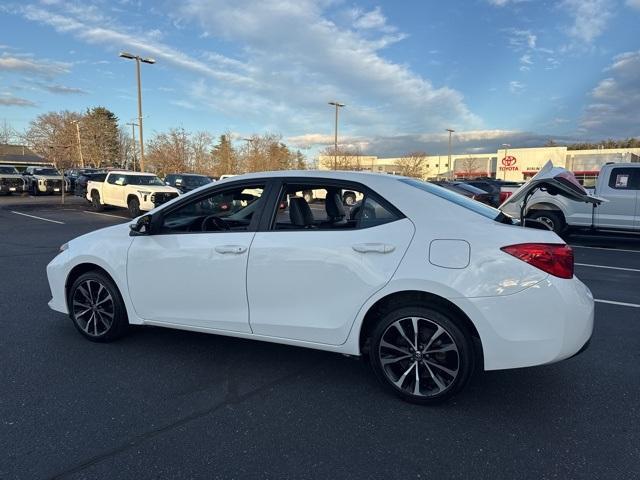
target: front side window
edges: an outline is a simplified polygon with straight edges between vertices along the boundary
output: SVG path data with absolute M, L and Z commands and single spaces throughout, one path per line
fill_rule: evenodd
M 278 209 L 272 225 L 272 230 L 340 230 L 371 227 L 396 220 L 401 218 L 373 198 L 366 195 L 361 188 L 348 186 L 310 185 L 299 185 L 291 184 L 284 187 L 278 201 Z
M 202 232 L 207 233 L 225 231 L 247 231 L 261 203 L 265 186 L 261 184 L 256 185 L 236 187 L 213 193 L 203 198 L 201 197 L 184 205 L 169 213 L 163 218 L 159 233 L 195 233 Z
M 0 166 L 0 174 L 18 174 L 18 171 L 13 167 L 4 166 Z

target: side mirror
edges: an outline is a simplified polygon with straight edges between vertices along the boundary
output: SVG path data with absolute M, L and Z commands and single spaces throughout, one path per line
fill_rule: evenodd
M 130 224 L 130 236 L 143 236 L 150 235 L 151 231 L 152 215 L 148 214 L 139 218 L 136 223 Z

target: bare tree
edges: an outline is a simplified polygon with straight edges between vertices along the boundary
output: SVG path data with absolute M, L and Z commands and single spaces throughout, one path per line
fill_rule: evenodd
M 190 143 L 189 134 L 182 128 L 174 128 L 165 133 L 159 133 L 148 143 L 145 155 L 145 160 L 150 170 L 161 176 L 171 173 L 182 172 L 188 171 L 190 151 Z
M 212 168 L 212 148 L 213 138 L 209 133 L 202 131 L 195 133 L 191 138 L 189 144 L 190 155 L 188 168 L 192 171 L 201 174 L 211 170 Z
M 417 152 L 413 152 L 403 156 L 397 160 L 396 164 L 400 175 L 422 179 L 429 176 L 429 171 L 427 167 L 427 153 L 419 151 Z
M 345 170 L 358 171 L 362 170 L 363 154 L 359 148 L 348 148 L 338 147 L 337 153 L 332 145 L 325 149 L 321 152 L 322 158 L 322 167 L 334 170 Z
M 17 144 L 22 140 L 20 135 L 6 119 L 0 124 L 0 144 Z
M 478 176 L 478 171 L 482 166 L 482 162 L 480 158 L 469 156 L 465 158 L 460 158 L 456 159 L 455 164 L 457 166 L 459 165 L 460 168 L 454 170 L 456 175 L 465 177 Z
M 51 112 L 39 115 L 36 119 L 32 120 L 25 136 L 28 144 L 34 152 L 56 164 L 60 168 L 70 168 L 79 164 L 79 153 L 77 148 L 77 139 L 75 126 L 73 122 L 81 119 L 81 115 L 75 112 L 64 111 L 60 112 Z

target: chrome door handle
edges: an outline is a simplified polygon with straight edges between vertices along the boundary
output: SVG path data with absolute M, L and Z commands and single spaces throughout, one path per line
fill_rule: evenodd
M 356 244 L 352 246 L 353 250 L 362 253 L 371 253 L 369 252 L 378 253 L 389 253 L 395 251 L 395 246 L 389 244 L 379 243 L 363 243 L 361 244 Z
M 215 251 L 222 254 L 241 254 L 247 251 L 247 247 L 239 245 L 221 245 L 215 247 Z

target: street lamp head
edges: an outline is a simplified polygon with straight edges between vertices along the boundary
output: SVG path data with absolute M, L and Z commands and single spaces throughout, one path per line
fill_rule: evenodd
M 444 131 L 446 131 L 450 133 L 454 133 L 455 131 L 454 129 L 448 128 Z
M 501 146 L 506 147 L 511 147 L 511 144 L 508 144 L 504 143 L 502 144 L 501 145 Z
M 156 62 L 156 60 L 152 58 L 140 58 L 140 61 L 144 63 L 151 64 L 155 64 Z
M 332 102 L 328 102 L 328 104 L 333 106 L 340 107 L 344 107 L 345 105 L 345 104 L 335 101 L 330 101 Z
M 123 58 L 130 59 L 135 59 L 136 57 L 136 56 L 130 53 L 126 52 L 120 52 L 119 56 Z

